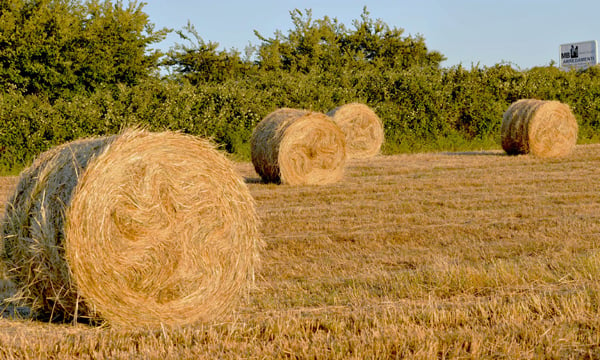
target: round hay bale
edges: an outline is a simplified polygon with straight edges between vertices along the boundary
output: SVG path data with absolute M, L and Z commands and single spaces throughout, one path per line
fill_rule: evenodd
M 552 157 L 562 157 L 571 153 L 576 144 L 578 132 L 578 124 L 568 105 L 557 101 L 547 101 L 531 99 L 522 99 L 512 103 L 504 114 L 501 129 L 501 141 L 503 149 L 510 155 L 531 153 L 536 156 L 545 158 Z
M 326 114 L 331 117 L 344 133 L 346 137 L 348 158 L 368 158 L 377 155 L 380 151 L 384 138 L 384 131 L 382 123 L 380 119 L 377 115 L 369 106 L 359 103 L 350 103 L 337 107 Z
M 267 115 L 254 129 L 251 139 L 251 145 L 252 161 L 256 171 L 265 182 L 278 182 L 291 185 L 320 185 L 333 183 L 338 181 L 342 178 L 346 161 L 346 144 L 344 134 L 336 124 L 327 116 L 321 113 L 295 109 L 281 108 Z
M 80 140 L 54 148 L 43 154 L 22 174 L 16 190 L 9 203 L 2 229 L 4 256 L 11 276 L 19 288 L 14 300 L 20 300 L 44 317 L 66 320 L 81 318 L 104 321 L 122 327 L 153 327 L 163 325 L 173 326 L 215 320 L 229 310 L 253 277 L 261 241 L 258 234 L 254 201 L 241 177 L 234 171 L 232 164 L 207 141 L 174 132 L 152 133 L 142 130 L 129 130 L 117 136 Z

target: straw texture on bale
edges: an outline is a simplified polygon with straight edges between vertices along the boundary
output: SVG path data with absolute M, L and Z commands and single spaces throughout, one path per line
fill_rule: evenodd
M 254 129 L 251 139 L 251 147 L 252 161 L 256 171 L 265 182 L 279 182 L 290 185 L 321 185 L 334 183 L 340 180 L 343 176 L 346 159 L 346 144 L 344 134 L 336 124 L 325 114 L 296 109 L 280 108 L 267 115 Z
M 367 105 L 359 103 L 350 103 L 337 107 L 326 114 L 331 117 L 344 133 L 346 137 L 348 158 L 368 158 L 377 155 L 380 151 L 384 138 L 384 132 L 382 122 L 375 112 Z
M 178 325 L 214 320 L 230 309 L 253 276 L 261 241 L 258 234 L 255 205 L 243 180 L 234 170 L 230 162 L 207 141 L 174 132 L 155 133 L 134 129 L 112 137 L 80 140 L 54 148 L 43 154 L 22 174 L 16 190 L 9 202 L 2 226 L 5 260 L 19 290 L 14 300 L 20 300 L 39 314 L 53 318 L 71 319 L 84 317 L 123 327 Z
M 532 99 L 521 99 L 511 104 L 504 114 L 501 129 L 501 141 L 503 149 L 510 155 L 525 154 L 531 153 L 536 156 L 545 158 L 554 157 L 562 157 L 571 153 L 576 144 L 578 133 L 578 125 L 576 119 L 568 105 L 557 101 L 547 101 Z

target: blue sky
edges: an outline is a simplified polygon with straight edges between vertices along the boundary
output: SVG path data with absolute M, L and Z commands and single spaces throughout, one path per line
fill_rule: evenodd
M 460 64 L 470 69 L 472 65 L 491 66 L 500 63 L 509 63 L 521 69 L 547 65 L 553 60 L 558 63 L 559 44 L 600 39 L 600 1 L 596 0 L 430 0 L 307 0 L 303 1 L 281 0 L 237 0 L 233 1 L 177 0 L 147 0 L 143 10 L 157 27 L 180 29 L 189 21 L 195 26 L 203 40 L 220 43 L 220 49 L 235 48 L 243 54 L 247 44 L 259 45 L 260 41 L 254 34 L 255 29 L 265 37 L 272 37 L 277 29 L 285 34 L 293 27 L 289 11 L 311 9 L 314 20 L 325 17 L 336 18 L 348 28 L 352 28 L 352 20 L 359 19 L 365 5 L 372 19 L 382 19 L 388 26 L 404 29 L 404 35 L 422 35 L 429 49 L 441 52 L 447 59 L 441 66 L 448 67 Z M 157 46 L 165 50 L 181 40 L 174 33 Z

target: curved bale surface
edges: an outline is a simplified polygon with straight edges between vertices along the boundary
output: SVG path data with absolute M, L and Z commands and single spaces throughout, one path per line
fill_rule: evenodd
M 177 133 L 151 133 L 141 130 L 129 130 L 118 136 L 80 140 L 54 148 L 43 154 L 22 174 L 16 190 L 8 205 L 2 231 L 5 258 L 11 275 L 20 290 L 14 298 L 30 306 L 36 313 L 55 319 L 89 318 L 122 327 L 139 327 L 174 326 L 215 320 L 229 310 L 252 279 L 260 245 L 254 201 L 241 177 L 234 171 L 232 164 L 207 141 Z
M 536 156 L 545 158 L 554 157 L 562 157 L 571 153 L 577 143 L 578 127 L 576 119 L 568 105 L 557 101 L 547 101 L 532 99 L 522 99 L 512 103 L 504 114 L 501 129 L 501 140 L 503 149 L 510 155 L 531 153 Z
M 342 179 L 347 156 L 345 136 L 336 124 L 325 114 L 289 108 L 281 108 L 267 115 L 254 129 L 251 140 L 252 161 L 256 171 L 265 182 L 279 182 L 290 185 L 321 185 L 334 183 Z
M 384 131 L 382 122 L 375 112 L 369 106 L 359 103 L 350 103 L 337 107 L 326 114 L 331 117 L 344 133 L 346 137 L 348 158 L 367 158 L 375 156 L 379 153 L 384 140 Z

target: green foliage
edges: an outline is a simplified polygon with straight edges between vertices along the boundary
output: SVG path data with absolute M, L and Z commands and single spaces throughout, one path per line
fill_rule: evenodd
M 150 23 L 147 15 L 141 11 L 143 6 L 136 1 L 129 2 L 127 7 L 123 7 L 121 0 L 114 4 L 110 1 L 91 0 L 86 3 L 83 11 L 76 43 L 72 45 L 73 64 L 78 64 L 75 68 L 76 75 L 81 80 L 88 90 L 102 84 L 115 84 L 119 83 L 130 85 L 136 84 L 157 70 L 157 64 L 160 54 L 156 51 L 149 52 L 147 49 L 149 45 L 159 42 L 165 37 L 167 30 L 154 31 L 154 26 Z
M 38 154 L 52 146 L 81 137 L 113 134 L 128 126 L 143 126 L 156 131 L 169 129 L 210 138 L 237 159 L 250 160 L 249 139 L 256 124 L 271 111 L 284 106 L 326 112 L 342 104 L 358 101 L 371 106 L 383 121 L 386 140 L 383 147 L 384 153 L 474 150 L 499 147 L 499 132 L 503 113 L 512 102 L 522 98 L 558 100 L 570 105 L 579 121 L 579 142 L 600 142 L 600 68 L 595 67 L 582 71 L 563 71 L 552 65 L 520 71 L 506 64 L 466 69 L 461 66 L 440 69 L 441 54 L 428 51 L 422 38 L 402 37 L 402 29 L 391 29 L 379 20 L 370 20 L 366 8 L 352 31 L 329 17 L 313 21 L 310 12 L 291 11 L 293 28 L 285 37 L 279 30 L 271 40 L 257 34 L 262 42 L 251 62 L 249 53 L 244 60 L 237 51 L 219 51 L 217 43 L 205 42 L 191 24 L 177 33 L 190 44 L 175 46 L 161 61 L 174 72 L 165 78 L 156 77 L 157 53 L 141 50 L 161 37 L 162 32 L 153 32 L 140 5 L 112 5 L 108 2 L 91 1 L 84 4 L 55 0 L 2 1 L 0 48 L 2 66 L 0 71 L 0 172 L 13 172 L 27 164 Z
M 137 1 L 132 1 L 125 8 L 120 0 L 114 4 L 110 1 L 90 0 L 83 4 L 74 0 L 8 0 L 0 2 L 0 87 L 17 90 L 25 94 L 46 95 L 52 100 L 78 92 L 91 91 L 102 85 L 119 83 L 133 85 L 157 71 L 160 53 L 147 51 L 148 46 L 165 38 L 167 30 L 155 31 Z
M 336 19 L 325 18 L 313 21 L 311 10 L 301 11 L 297 9 L 290 13 L 294 27 L 286 36 L 280 31 L 276 32 L 274 38 L 267 38 L 255 31 L 256 36 L 262 41 L 258 51 L 258 64 L 265 70 L 281 69 L 287 71 L 307 73 L 315 70 L 328 71 L 339 73 L 340 69 L 361 68 L 370 67 L 403 69 L 413 66 L 430 66 L 437 67 L 444 58 L 440 53 L 428 51 L 422 37 L 402 37 L 403 29 L 391 28 L 380 20 L 372 20 L 365 6 L 360 20 L 354 20 L 354 30 L 349 30 Z
M 171 68 L 184 79 L 194 85 L 206 82 L 221 82 L 225 80 L 241 76 L 251 70 L 251 64 L 241 60 L 239 52 L 235 51 L 222 51 L 216 50 L 219 44 L 214 42 L 205 42 L 192 24 L 188 22 L 187 26 L 182 30 L 176 31 L 181 39 L 188 41 L 191 45 L 176 44 L 169 52 L 161 64 Z

